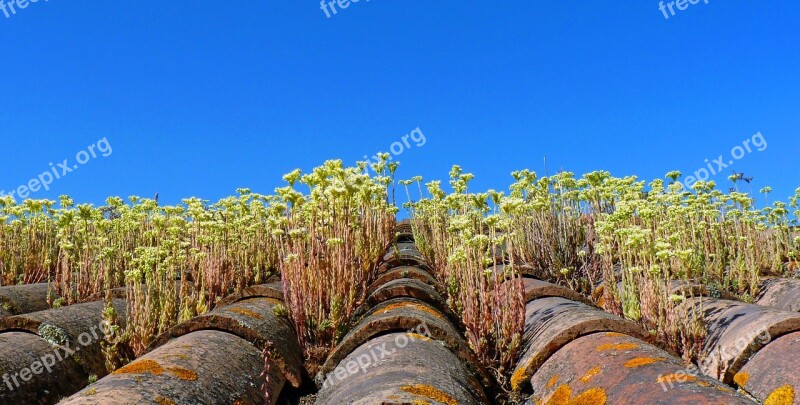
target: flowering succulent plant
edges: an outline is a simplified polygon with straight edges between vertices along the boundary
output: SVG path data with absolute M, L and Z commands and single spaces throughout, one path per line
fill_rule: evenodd
M 371 176 L 365 173 L 365 163 L 355 167 L 345 168 L 340 160 L 329 161 L 305 175 L 297 169 L 284 177 L 289 186 L 277 190 L 279 205 L 285 212 L 280 221 L 283 232 L 279 232 L 276 239 L 281 257 L 280 265 L 289 316 L 293 321 L 313 374 L 332 348 L 351 326 L 353 312 L 366 293 L 367 284 L 374 279 L 377 263 L 392 235 L 397 209 L 390 200 L 391 189 L 396 164 L 387 164 L 388 155 L 382 155 L 373 168 L 377 175 Z M 298 182 L 309 189 L 305 194 L 294 189 Z
M 500 385 L 507 385 L 506 376 L 512 368 L 519 353 L 524 325 L 525 309 L 520 273 L 514 265 L 516 230 L 511 227 L 515 217 L 520 214 L 521 200 L 504 197 L 502 193 L 491 190 L 485 193 L 469 193 L 468 186 L 474 175 L 463 172 L 459 166 L 454 166 L 450 173 L 450 183 L 454 193 L 448 194 L 441 189 L 440 182 L 434 181 L 425 184 L 430 196 L 405 204 L 410 211 L 416 243 L 433 267 L 435 274 L 448 288 L 447 302 L 462 318 L 469 344 L 487 368 L 492 370 Z M 409 185 L 417 182 L 420 192 L 422 179 L 418 177 L 403 183 L 410 197 Z M 502 255 L 507 255 L 510 259 L 506 268 Z
M 502 325 L 480 324 L 482 305 L 487 303 L 496 319 L 516 319 L 521 304 L 492 301 L 491 282 L 480 284 L 482 270 L 493 254 L 493 247 L 502 244 L 511 263 L 523 264 L 530 275 L 568 286 L 593 297 L 607 309 L 639 322 L 688 359 L 694 358 L 704 337 L 699 319 L 680 319 L 673 311 L 692 291 L 679 295 L 669 289 L 677 282 L 705 285 L 721 294 L 747 301 L 756 295 L 761 274 L 788 275 L 786 263 L 798 260 L 800 245 L 789 210 L 793 207 L 795 218 L 800 214 L 800 188 L 788 204 L 780 201 L 759 210 L 750 195 L 733 190 L 727 194 L 717 189 L 715 182 L 698 182 L 688 191 L 678 181 L 682 173 L 674 171 L 647 184 L 634 177 L 617 178 L 601 170 L 577 178 L 569 171 L 541 178 L 527 169 L 515 172 L 508 197 L 499 192 L 469 193 L 467 185 L 472 178 L 455 165 L 450 174 L 453 193 L 444 193 L 438 180 L 425 184 L 429 196 L 412 201 L 409 188 L 414 182 L 422 195 L 421 177 L 400 183 L 406 186 L 409 209 L 420 249 L 433 265 L 438 275 L 449 287 L 449 303 L 463 315 L 471 345 L 491 369 L 507 371 L 514 360 L 496 353 L 512 353 L 516 348 L 512 342 L 522 329 L 517 321 Z M 766 195 L 772 190 L 765 188 L 762 193 Z

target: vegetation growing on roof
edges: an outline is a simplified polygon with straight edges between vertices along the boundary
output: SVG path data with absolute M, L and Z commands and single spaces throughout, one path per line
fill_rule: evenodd
M 518 201 L 503 197 L 502 193 L 491 191 L 484 193 L 470 193 L 468 186 L 474 175 L 463 173 L 460 167 L 454 166 L 450 173 L 451 195 L 444 192 L 436 180 L 426 185 L 428 196 L 406 205 L 411 210 L 415 240 L 421 251 L 433 265 L 436 275 L 447 287 L 449 305 L 460 314 L 466 329 L 468 342 L 485 366 L 491 369 L 501 385 L 508 386 L 507 374 L 512 369 L 520 350 L 525 317 L 524 293 L 522 284 L 517 282 L 521 274 L 513 269 L 516 248 L 512 223 L 520 213 Z M 505 250 L 511 253 L 511 267 L 495 271 L 489 268 L 503 263 L 497 261 L 494 252 Z M 408 187 L 415 182 L 422 193 L 421 177 L 403 182 L 411 199 Z
M 392 236 L 397 209 L 389 199 L 397 163 L 387 164 L 389 154 L 383 154 L 379 162 L 372 165 L 376 176 L 366 174 L 366 162 L 354 167 L 345 168 L 341 161 L 329 161 L 304 176 L 298 169 L 284 176 L 288 186 L 276 190 L 279 198 L 275 206 L 277 211 L 286 213 L 275 218 L 279 225 L 273 232 L 277 241 L 281 258 L 280 263 L 288 312 L 293 321 L 313 375 L 337 342 L 350 329 L 353 312 L 364 296 L 368 284 L 374 279 L 377 264 Z M 294 188 L 300 184 L 308 188 L 306 195 Z
M 507 191 L 475 191 L 469 187 L 474 177 L 455 165 L 449 175 L 450 192 L 438 181 L 423 182 L 421 176 L 397 183 L 406 189 L 415 242 L 446 290 L 447 302 L 459 316 L 471 349 L 506 390 L 522 345 L 525 311 L 523 273 L 563 285 L 589 296 L 606 309 L 639 323 L 688 359 L 696 359 L 705 329 L 698 319 L 677 318 L 674 309 L 693 293 L 673 290 L 672 283 L 700 284 L 716 295 L 752 302 L 763 274 L 790 276 L 800 260 L 800 243 L 791 218 L 800 216 L 800 188 L 792 199 L 758 209 L 754 197 L 735 188 L 741 177 L 731 176 L 735 186 L 725 193 L 713 182 L 696 182 L 690 191 L 681 186 L 679 171 L 649 182 L 599 171 L 578 177 L 567 171 L 543 178 L 528 170 L 515 171 Z M 51 281 L 57 289 L 58 305 L 69 305 L 104 296 L 109 305 L 103 317 L 111 327 L 103 346 L 111 370 L 142 354 L 155 337 L 182 321 L 211 310 L 222 297 L 247 286 L 262 283 L 278 273 L 283 281 L 286 304 L 274 308 L 276 315 L 289 317 L 298 333 L 311 375 L 352 325 L 354 310 L 362 301 L 392 234 L 398 209 L 394 197 L 396 164 L 383 155 L 369 175 L 366 161 L 351 168 L 334 159 L 304 175 L 299 169 L 284 176 L 287 185 L 266 196 L 244 189 L 214 203 L 192 197 L 175 206 L 161 206 L 156 199 L 110 197 L 102 207 L 76 203 L 65 195 L 57 201 L 0 199 L 0 285 Z M 111 289 L 125 287 L 129 309 L 124 328 L 111 304 Z
M 736 176 L 730 176 L 735 186 L 728 192 L 720 191 L 714 182 L 696 182 L 689 191 L 679 183 L 680 172 L 669 172 L 665 178 L 646 183 L 632 176 L 620 178 L 599 170 L 578 178 L 568 171 L 541 178 L 529 170 L 515 171 L 508 195 L 492 190 L 481 193 L 467 190 L 472 176 L 455 165 L 450 174 L 451 193 L 442 190 L 439 180 L 423 184 L 421 177 L 399 182 L 407 188 L 408 204 L 417 243 L 441 280 L 448 286 L 449 302 L 463 317 L 470 344 L 504 385 L 504 374 L 514 362 L 518 336 L 522 333 L 523 303 L 512 294 L 497 294 L 499 281 L 520 277 L 518 265 L 524 265 L 526 272 L 542 279 L 566 285 L 593 298 L 606 309 L 642 324 L 688 360 L 696 359 L 706 331 L 699 319 L 678 318 L 674 310 L 691 292 L 677 294 L 669 288 L 676 282 L 705 285 L 711 291 L 749 303 L 757 293 L 762 274 L 791 276 L 787 271 L 796 266 L 800 244 L 790 214 L 800 217 L 800 189 L 788 203 L 780 201 L 759 209 L 751 195 L 738 191 Z M 502 250 L 508 263 L 502 276 L 486 269 L 498 263 L 496 251 Z

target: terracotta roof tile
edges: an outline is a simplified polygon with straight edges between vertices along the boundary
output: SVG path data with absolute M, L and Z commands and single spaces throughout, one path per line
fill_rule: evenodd
M 415 245 L 409 222 L 400 223 L 362 303 L 354 314 L 357 321 L 330 353 L 313 387 L 303 364 L 303 354 L 293 327 L 282 310 L 282 283 L 276 282 L 245 288 L 220 300 L 215 309 L 174 327 L 154 340 L 146 354 L 107 377 L 99 342 L 59 362 L 13 390 L 0 384 L 0 403 L 52 403 L 69 395 L 66 404 L 181 403 L 263 403 L 264 350 L 268 351 L 269 402 L 318 390 L 317 404 L 490 404 L 496 383 L 479 362 L 464 337 L 461 319 L 447 304 L 445 287 L 433 277 L 429 266 Z M 732 389 L 735 383 L 758 401 L 797 400 L 796 357 L 800 342 L 800 315 L 797 306 L 800 289 L 798 280 L 766 280 L 755 305 L 709 298 L 688 298 L 681 307 L 682 312 L 701 302 L 709 336 L 701 354 L 700 372 L 694 372 L 683 361 L 654 345 L 652 336 L 636 324 L 599 309 L 588 298 L 568 288 L 529 277 L 531 272 L 521 271 L 527 306 L 521 356 L 515 369 L 506 371 L 516 391 L 515 399 L 533 404 L 546 403 L 754 403 Z M 49 310 L 46 284 L 0 288 L 0 329 L 0 363 L 3 371 L 24 369 L 53 351 L 53 342 L 76 342 L 84 332 L 101 323 L 104 303 L 100 301 Z M 670 284 L 670 293 L 707 297 L 705 287 L 677 281 Z M 751 331 L 762 328 L 771 334 L 767 341 L 754 341 Z M 120 299 L 113 300 L 119 314 L 125 314 L 126 302 Z M 90 373 L 102 378 L 86 388 Z M 507 271 L 507 263 L 490 267 L 494 271 Z

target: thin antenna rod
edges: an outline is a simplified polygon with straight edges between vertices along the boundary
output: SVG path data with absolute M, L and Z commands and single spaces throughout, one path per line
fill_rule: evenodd
M 543 157 L 544 163 L 544 165 L 545 177 L 549 177 L 549 174 L 547 168 L 547 157 L 545 156 Z

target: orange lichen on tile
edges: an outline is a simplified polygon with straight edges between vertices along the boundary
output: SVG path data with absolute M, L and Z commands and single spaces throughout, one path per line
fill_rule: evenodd
M 638 348 L 638 344 L 633 343 L 629 342 L 622 343 L 614 344 L 611 343 L 603 344 L 597 347 L 596 351 L 601 352 L 599 351 L 622 350 L 630 350 Z
M 568 403 L 572 395 L 571 389 L 569 385 L 563 384 L 558 387 L 546 402 L 547 405 L 563 405 Z
M 155 399 L 155 403 L 159 405 L 176 405 L 176 403 L 170 399 L 163 397 L 160 396 Z
M 590 379 L 600 373 L 602 370 L 601 366 L 595 366 L 586 372 L 586 374 L 580 378 L 580 381 L 584 383 L 588 383 Z
M 635 368 L 655 363 L 664 360 L 664 358 L 644 357 L 638 357 L 628 361 L 624 363 L 624 367 L 629 368 Z
M 198 377 L 196 372 L 184 368 L 178 367 L 167 367 L 166 369 L 172 374 L 176 377 L 182 380 L 189 381 L 196 381 Z
M 559 375 L 557 374 L 555 375 L 553 375 L 551 379 L 548 382 L 546 387 L 549 389 L 553 387 L 557 382 L 559 378 Z
M 523 384 L 528 378 L 528 369 L 531 367 L 533 360 L 529 360 L 524 364 L 520 364 L 516 370 L 513 374 L 511 378 L 511 386 L 514 391 L 519 391 Z
M 744 388 L 745 385 L 749 379 L 749 374 L 745 372 L 739 372 L 734 375 L 733 379 L 736 384 L 740 387 Z
M 164 368 L 158 363 L 152 360 L 140 360 L 129 364 L 113 372 L 113 374 L 141 374 L 150 373 L 154 375 L 159 375 L 164 372 Z
M 153 375 L 160 375 L 167 371 L 168 371 L 176 377 L 183 380 L 194 381 L 197 379 L 197 374 L 193 371 L 178 367 L 167 367 L 166 369 L 157 362 L 152 360 L 140 360 L 129 364 L 113 372 L 113 374 L 144 374 L 149 373 Z
M 250 310 L 242 308 L 229 308 L 228 310 L 231 312 L 257 319 L 263 319 L 262 315 Z
M 698 379 L 696 377 L 683 373 L 675 373 L 671 374 L 665 375 L 659 377 L 656 381 L 658 383 L 677 383 L 694 382 Z
M 568 405 L 605 405 L 607 401 L 607 398 L 605 390 L 598 388 L 593 388 L 588 390 L 576 397 L 571 399 L 568 403 Z
M 707 388 L 712 386 L 713 385 L 706 381 L 701 381 L 703 380 L 697 382 L 698 387 L 699 386 Z
M 606 331 L 605 336 L 612 337 L 627 337 L 627 335 L 617 332 L 607 332 Z
M 458 405 L 457 400 L 445 393 L 431 386 L 427 385 L 418 384 L 416 385 L 408 385 L 401 387 L 401 390 L 408 393 L 432 399 L 438 402 L 448 405 Z
M 764 402 L 764 405 L 792 405 L 795 400 L 795 393 L 794 388 L 790 385 L 785 385 L 780 387 L 775 390 L 768 396 Z

